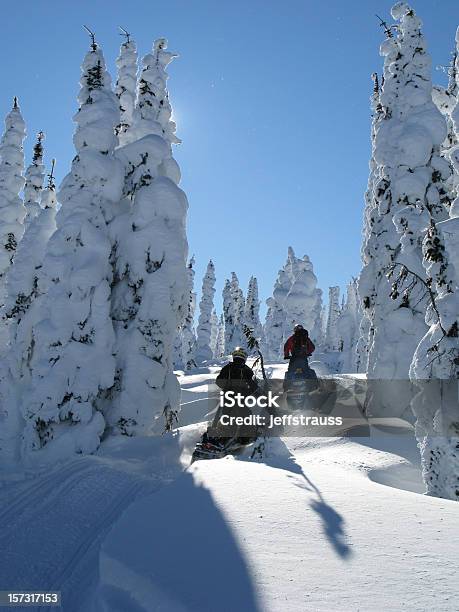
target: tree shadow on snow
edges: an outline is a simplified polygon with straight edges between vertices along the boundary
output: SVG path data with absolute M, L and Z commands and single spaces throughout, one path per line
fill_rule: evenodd
M 276 451 L 281 450 L 280 454 L 272 458 L 265 459 L 265 463 L 272 467 L 289 471 L 296 476 L 295 481 L 295 485 L 314 494 L 317 497 L 310 502 L 310 508 L 318 515 L 321 520 L 324 533 L 327 539 L 337 554 L 344 559 L 350 558 L 352 551 L 346 542 L 345 522 L 344 517 L 326 502 L 320 490 L 314 483 L 305 473 L 301 466 L 296 462 L 295 458 L 290 452 L 286 445 L 280 439 L 276 439 L 276 442 L 279 447 Z
M 192 474 L 185 472 L 176 480 L 156 493 L 132 505 L 118 523 L 103 551 L 105 573 L 105 604 L 120 600 L 120 589 L 127 595 L 149 609 L 159 608 L 174 611 L 195 611 L 204 612 L 244 610 L 244 612 L 259 612 L 260 608 L 254 589 L 250 572 L 235 537 L 208 490 L 196 482 Z M 129 567 L 132 585 L 125 571 L 116 576 L 117 568 Z M 139 584 L 143 584 L 143 596 L 139 595 Z

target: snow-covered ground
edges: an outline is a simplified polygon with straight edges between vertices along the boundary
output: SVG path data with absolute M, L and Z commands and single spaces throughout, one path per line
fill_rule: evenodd
M 97 454 L 70 461 L 44 474 L 0 473 L 0 589 L 62 590 L 64 611 L 99 612 L 257 611 L 262 612 L 431 610 L 456 611 L 458 598 L 457 567 L 459 504 L 424 496 L 414 436 L 393 423 L 392 431 L 373 431 L 371 438 L 285 438 L 268 440 L 265 459 L 251 460 L 247 454 L 189 465 L 192 449 L 204 427 L 203 420 L 209 409 L 206 399 L 206 386 L 218 370 L 218 366 L 181 376 L 182 394 L 182 426 L 174 435 L 132 439 L 121 438 L 105 441 Z M 282 376 L 284 364 L 267 364 L 272 376 Z

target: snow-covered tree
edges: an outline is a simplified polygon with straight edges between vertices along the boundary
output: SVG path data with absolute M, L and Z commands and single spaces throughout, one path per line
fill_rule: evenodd
M 165 91 L 166 75 L 165 68 L 174 56 L 155 43 L 155 52 L 145 58 L 130 137 L 138 139 L 117 150 L 117 156 L 124 164 L 126 176 L 125 191 L 126 199 L 131 202 L 130 210 L 116 219 L 111 231 L 115 244 L 113 256 L 116 272 L 115 283 L 112 294 L 112 315 L 117 336 L 117 380 L 107 404 L 107 417 L 115 433 L 134 435 L 151 432 L 159 432 L 171 427 L 179 407 L 180 389 L 173 371 L 173 346 L 177 331 L 182 325 L 189 308 L 189 289 L 186 262 L 187 257 L 186 218 L 188 203 L 185 195 L 177 185 L 180 175 L 178 166 L 171 156 L 171 133 L 161 129 L 160 94 Z M 164 172 L 166 168 L 177 168 L 176 172 Z
M 283 344 L 291 334 L 296 323 L 300 323 L 307 329 L 314 342 L 319 342 L 322 336 L 321 325 L 322 291 L 317 288 L 317 279 L 314 274 L 312 263 L 306 254 L 302 259 L 295 256 L 293 248 L 289 246 L 287 260 L 285 265 L 279 272 L 274 288 L 272 297 L 267 300 L 268 309 L 264 329 L 265 340 L 262 346 L 267 358 L 275 360 L 282 357 Z
M 389 38 L 382 45 L 381 52 L 384 57 L 384 81 L 379 98 L 382 116 L 377 122 L 374 141 L 374 157 L 379 167 L 379 179 L 373 187 L 374 206 L 373 213 L 375 218 L 371 232 L 373 237 L 370 243 L 371 259 L 377 259 L 365 266 L 360 278 L 359 288 L 364 308 L 369 310 L 371 340 L 369 349 L 368 374 L 370 378 L 390 379 L 407 377 L 413 353 L 426 328 L 424 318 L 426 303 L 424 287 L 413 278 L 403 288 L 400 282 L 396 291 L 393 285 L 404 264 L 421 277 L 423 276 L 421 244 L 430 216 L 426 205 L 431 206 L 433 215 L 444 209 L 439 187 L 449 172 L 449 164 L 439 156 L 438 149 L 446 135 L 445 120 L 432 102 L 432 87 L 430 73 L 430 61 L 418 19 L 406 3 L 398 3 L 392 10 L 392 16 L 400 22 L 396 35 Z
M 193 256 L 188 264 L 187 271 L 187 291 L 188 293 L 186 313 L 182 322 L 176 332 L 173 344 L 172 353 L 172 359 L 174 370 L 189 370 L 196 366 L 196 335 L 194 329 L 194 318 L 196 306 L 196 293 L 193 291 L 194 287 L 194 275 L 195 277 L 194 265 L 195 261 Z
M 19 194 L 24 186 L 24 160 L 23 143 L 25 136 L 25 124 L 16 98 L 14 98 L 13 107 L 5 119 L 5 129 L 0 144 L 0 313 L 3 309 L 6 301 L 6 276 L 12 263 L 18 244 L 22 237 L 24 229 L 23 222 L 25 215 L 25 209 Z M 0 353 L 5 352 L 8 339 L 8 333 L 6 323 L 4 319 L 0 321 Z
M 333 351 L 340 350 L 341 346 L 341 340 L 338 328 L 338 322 L 341 312 L 340 304 L 339 303 L 340 289 L 337 285 L 329 288 L 329 296 L 328 311 L 326 332 L 325 345 L 325 349 Z
M 137 49 L 135 41 L 131 39 L 129 33 L 125 32 L 126 40 L 121 44 L 119 56 L 116 61 L 118 73 L 115 90 L 116 95 L 119 99 L 120 115 L 120 122 L 115 129 L 121 146 L 131 141 L 130 129 L 132 125 L 136 98 L 137 74 L 138 67 L 137 62 L 138 58 L 137 53 Z
M 363 220 L 363 238 L 361 252 L 363 267 L 358 282 L 359 299 L 361 304 L 362 315 L 356 348 L 356 371 L 361 372 L 366 372 L 368 368 L 368 355 L 372 337 L 372 321 L 375 292 L 376 271 L 378 263 L 380 235 L 374 229 L 379 219 L 379 199 L 387 187 L 387 180 L 382 180 L 381 169 L 375 158 L 376 134 L 378 126 L 384 116 L 384 110 L 381 104 L 380 97 L 381 92 L 378 74 L 374 73 L 372 77 L 374 85 L 371 100 L 372 117 L 371 138 L 372 152 L 369 164 L 370 170 L 367 189 L 365 193 L 365 202 Z M 392 32 L 388 30 L 391 39 L 393 36 Z M 388 65 L 384 70 L 388 71 Z
M 28 167 L 25 173 L 24 200 L 24 204 L 26 211 L 26 216 L 24 221 L 25 227 L 35 217 L 40 213 L 40 202 L 43 185 L 45 169 L 43 163 L 43 147 L 44 133 L 39 131 L 33 151 L 33 157 L 32 162 Z
M 200 363 L 211 360 L 213 357 L 215 346 L 212 350 L 212 340 L 215 344 L 216 338 L 216 333 L 212 339 L 212 324 L 215 330 L 215 319 L 213 322 L 213 317 L 217 318 L 214 309 L 215 282 L 216 282 L 214 263 L 210 261 L 203 279 L 201 300 L 199 306 L 200 312 L 197 329 L 196 352 L 196 362 Z
M 42 190 L 40 199 L 41 203 L 38 214 L 34 213 L 27 226 L 22 239 L 18 246 L 14 259 L 14 265 L 10 267 L 6 278 L 7 292 L 6 302 L 2 316 L 8 321 L 10 350 L 17 355 L 21 364 L 32 353 L 34 341 L 31 335 L 33 324 L 38 322 L 36 318 L 40 309 L 34 309 L 33 314 L 28 312 L 37 298 L 43 296 L 44 289 L 41 280 L 43 276 L 43 262 L 48 242 L 56 227 L 55 217 L 56 211 L 56 197 L 53 170 L 51 170 L 46 188 Z M 24 373 L 24 369 L 21 365 L 18 369 L 21 377 Z M 20 324 L 21 330 L 17 332 Z
M 317 279 L 313 271 L 313 267 L 307 254 L 301 259 L 296 257 L 291 247 L 289 250 L 289 257 L 291 265 L 291 285 L 283 305 L 285 315 L 283 339 L 284 343 L 292 333 L 295 324 L 302 324 L 308 331 L 313 342 L 317 342 L 320 337 L 321 321 L 322 295 L 321 290 L 317 288 Z
M 77 125 L 74 142 L 77 153 L 59 191 L 58 198 L 61 207 L 56 216 L 57 230 L 49 240 L 44 259 L 42 284 L 44 295 L 41 320 L 33 328 L 34 350 L 29 361 L 31 379 L 30 390 L 24 394 L 22 409 L 25 425 L 22 448 L 26 459 L 32 461 L 37 451 L 63 456 L 75 453 L 89 453 L 96 450 L 105 428 L 105 421 L 99 409 L 100 397 L 113 385 L 115 370 L 113 325 L 110 316 L 110 288 L 112 281 L 112 269 L 110 262 L 111 245 L 108 235 L 107 224 L 113 217 L 122 192 L 123 169 L 113 155 L 117 140 L 114 130 L 119 121 L 118 101 L 111 88 L 111 82 L 101 50 L 94 41 L 83 62 L 78 99 L 80 106 L 74 118 Z
M 259 315 L 260 303 L 258 295 L 258 282 L 256 277 L 252 276 L 249 282 L 245 307 L 244 319 L 245 325 L 253 331 L 252 336 L 256 338 L 261 346 L 263 343 L 263 328 L 261 324 Z
M 217 334 L 214 358 L 219 359 L 225 356 L 225 325 L 224 316 L 222 313 L 219 320 Z
M 209 345 L 212 353 L 212 358 L 217 358 L 217 351 L 219 331 L 219 319 L 214 308 L 211 317 L 211 332 L 210 341 Z
M 411 405 L 416 418 L 415 431 L 421 453 L 423 477 L 428 494 L 453 500 L 459 501 L 459 414 L 457 406 L 457 381 L 459 374 L 459 256 L 459 190 L 459 99 L 455 105 L 451 102 L 457 96 L 459 84 L 457 51 L 450 72 L 450 81 L 443 99 L 448 103 L 442 107 L 437 104 L 445 117 L 449 133 L 442 145 L 441 154 L 452 163 L 454 172 L 449 179 L 447 172 L 437 178 L 436 185 L 440 187 L 438 195 L 427 192 L 426 207 L 430 215 L 430 222 L 422 243 L 423 263 L 426 273 L 425 287 L 429 300 L 425 319 L 428 329 L 415 351 L 410 370 L 410 377 L 416 384 L 418 391 Z M 455 198 L 450 208 L 444 194 L 447 190 L 449 198 Z M 459 49 L 459 28 L 456 35 L 456 44 Z M 442 219 L 449 208 L 449 218 Z M 447 177 L 443 184 L 439 179 Z
M 432 222 L 423 242 L 424 262 L 431 301 L 425 319 L 430 328 L 417 348 L 414 355 L 410 373 L 411 380 L 418 381 L 419 391 L 411 405 L 416 417 L 415 431 L 421 453 L 424 480 L 429 494 L 459 501 L 459 413 L 457 405 L 457 381 L 459 374 L 459 279 L 457 272 L 459 268 L 459 216 L 436 224 Z M 450 381 L 441 389 L 441 381 Z
M 187 312 L 181 330 L 182 359 L 185 370 L 189 370 L 196 366 L 195 354 L 196 348 L 196 336 L 194 330 L 194 318 L 196 306 L 196 293 L 193 291 L 194 287 L 194 275 L 195 277 L 194 265 L 195 261 L 193 256 L 188 265 L 187 275 L 188 277 L 188 295 L 189 295 Z
M 236 346 L 246 346 L 246 339 L 243 331 L 244 323 L 245 301 L 239 282 L 237 275 L 233 271 L 231 281 L 227 279 L 223 291 L 223 308 L 224 330 L 224 337 L 225 341 L 223 354 L 230 354 Z
M 361 314 L 359 308 L 359 302 L 357 288 L 357 282 L 354 278 L 347 286 L 346 300 L 341 309 L 337 325 L 339 339 L 340 337 L 342 355 L 340 361 L 340 371 L 348 373 L 356 372 L 356 347 L 359 335 L 359 330 Z
M 234 321 L 233 333 L 230 341 L 230 345 L 226 347 L 227 354 L 237 346 L 246 346 L 246 338 L 243 331 L 245 318 L 245 299 L 236 273 L 232 272 L 231 285 L 231 296 L 233 301 Z
M 285 299 L 290 287 L 290 278 L 285 269 L 280 270 L 273 289 L 273 296 L 266 301 L 268 307 L 264 329 L 264 341 L 263 350 L 267 359 L 276 360 L 281 358 L 283 347 L 283 338 L 285 318 L 284 307 Z
M 223 310 L 222 314 L 224 325 L 224 340 L 222 354 L 231 351 L 232 340 L 234 332 L 234 322 L 235 318 L 233 298 L 231 292 L 231 282 L 227 278 L 222 292 Z
M 47 243 L 55 228 L 55 216 L 56 196 L 52 170 L 47 185 L 41 195 L 41 208 L 39 214 L 31 220 L 18 247 L 14 260 L 14 265 L 10 267 L 7 277 L 7 300 L 3 315 L 8 323 L 9 341 L 9 349 L 0 366 L 0 394 L 3 411 L 2 425 L 0 429 L 0 455 L 2 450 L 6 451 L 6 458 L 17 462 L 20 457 L 19 441 L 24 425 L 21 409 L 22 393 L 30 381 L 30 362 L 34 353 L 36 342 L 33 334 L 34 326 L 41 320 L 43 300 L 45 296 L 43 284 L 43 260 Z
M 175 135 L 176 125 L 172 118 L 172 110 L 168 95 L 167 84 L 168 75 L 166 69 L 169 63 L 179 55 L 168 51 L 166 38 L 155 39 L 152 52 L 142 57 L 142 68 L 139 79 L 136 104 L 134 112 L 133 131 L 133 137 L 140 138 L 145 135 L 154 133 L 163 137 L 170 144 L 180 144 L 180 139 Z

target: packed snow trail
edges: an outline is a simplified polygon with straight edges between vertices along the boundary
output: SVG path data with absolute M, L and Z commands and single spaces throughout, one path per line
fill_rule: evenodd
M 61 590 L 65 612 L 87 609 L 85 598 L 97 587 L 99 548 L 108 531 L 126 508 L 137 498 L 150 493 L 179 474 L 182 468 L 177 460 L 180 450 L 176 445 L 177 437 L 129 440 L 121 439 L 110 441 L 105 447 L 103 455 L 82 457 L 60 465 L 44 475 L 37 475 L 18 482 L 4 482 L 0 495 L 0 549 L 1 553 L 0 582 L 2 588 L 25 590 Z M 130 451 L 124 451 L 127 443 Z

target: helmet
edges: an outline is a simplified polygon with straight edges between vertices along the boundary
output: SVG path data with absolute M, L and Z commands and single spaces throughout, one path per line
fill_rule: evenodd
M 237 347 L 232 351 L 232 356 L 234 360 L 236 358 L 243 359 L 245 362 L 247 358 L 247 354 L 245 350 L 241 347 Z
M 296 324 L 294 327 L 294 332 L 299 331 L 304 329 L 303 325 L 299 324 Z

